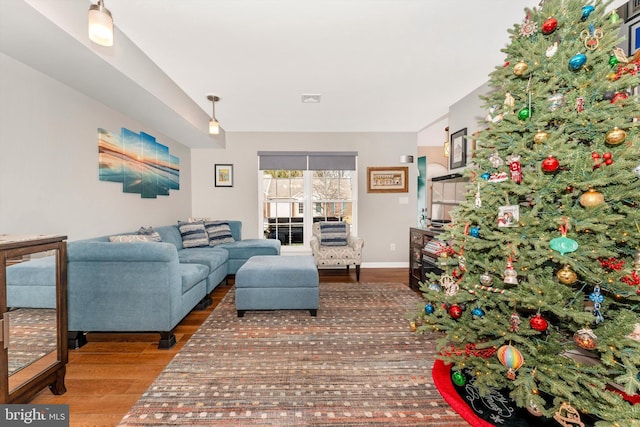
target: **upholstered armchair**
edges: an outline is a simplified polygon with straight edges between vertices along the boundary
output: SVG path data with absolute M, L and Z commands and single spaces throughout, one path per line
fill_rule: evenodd
M 365 241 L 361 238 L 350 235 L 350 225 L 344 222 L 330 221 L 324 222 L 317 222 L 313 224 L 312 235 L 310 242 L 312 252 L 316 265 L 319 267 L 346 266 L 348 271 L 350 266 L 355 265 L 357 282 L 359 281 L 362 249 Z

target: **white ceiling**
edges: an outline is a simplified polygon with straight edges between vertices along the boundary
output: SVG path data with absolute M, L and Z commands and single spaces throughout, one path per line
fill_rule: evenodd
M 212 92 L 222 98 L 216 105 L 216 116 L 227 131 L 418 131 L 447 113 L 448 106 L 485 82 L 494 67 L 503 63 L 504 56 L 499 50 L 509 42 L 507 29 L 524 18 L 524 8 L 537 6 L 538 0 L 486 0 L 464 1 L 418 0 L 105 0 L 105 6 L 112 12 L 116 26 L 154 62 L 206 112 L 211 114 L 211 104 L 205 97 Z M 302 104 L 301 94 L 322 94 L 321 104 Z

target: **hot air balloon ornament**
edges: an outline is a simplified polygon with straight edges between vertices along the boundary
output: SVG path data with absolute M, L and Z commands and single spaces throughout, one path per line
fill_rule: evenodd
M 523 356 L 519 350 L 514 347 L 510 343 L 507 345 L 503 345 L 498 349 L 496 354 L 499 360 L 504 366 L 508 368 L 507 374 L 507 378 L 511 380 L 515 380 L 516 376 L 516 372 L 523 364 L 524 360 Z

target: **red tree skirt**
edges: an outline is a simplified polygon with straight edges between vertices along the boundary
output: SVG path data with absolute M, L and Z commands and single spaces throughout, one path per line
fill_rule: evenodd
M 451 381 L 450 374 L 450 369 L 451 365 L 446 365 L 440 360 L 436 360 L 432 370 L 432 376 L 435 384 L 440 393 L 448 404 L 463 418 L 473 427 L 494 427 L 494 425 L 478 417 L 460 396 L 455 389 Z

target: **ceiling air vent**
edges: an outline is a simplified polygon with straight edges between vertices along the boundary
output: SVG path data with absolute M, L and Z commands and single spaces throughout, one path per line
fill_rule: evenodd
M 320 103 L 321 99 L 321 94 L 303 94 L 302 93 L 301 98 L 302 103 Z

